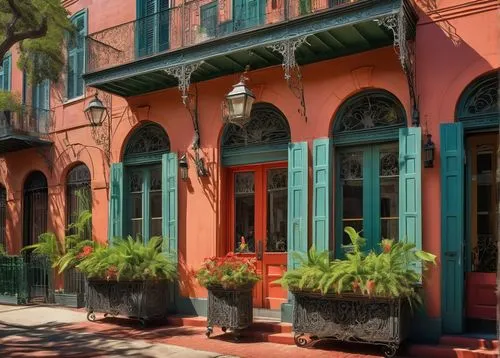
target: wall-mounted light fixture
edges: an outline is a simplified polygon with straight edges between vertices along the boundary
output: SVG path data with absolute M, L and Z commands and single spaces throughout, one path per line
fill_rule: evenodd
M 95 127 L 98 126 L 102 126 L 104 120 L 106 116 L 106 108 L 98 97 L 98 93 L 96 90 L 94 97 L 88 104 L 84 110 L 84 112 L 91 126 Z
M 432 141 L 432 134 L 428 133 L 426 134 L 427 140 L 424 144 L 424 167 L 427 168 L 433 168 L 434 156 L 435 150 L 435 146 L 433 142 Z
M 186 154 L 183 154 L 179 161 L 179 166 L 181 179 L 185 182 L 188 178 L 188 162 Z

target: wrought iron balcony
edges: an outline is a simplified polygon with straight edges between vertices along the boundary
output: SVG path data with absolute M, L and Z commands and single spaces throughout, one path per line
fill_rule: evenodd
M 51 110 L 42 109 L 29 106 L 22 106 L 19 110 L 13 111 L 0 111 L 0 153 L 12 152 L 24 149 L 49 145 L 52 143 L 48 137 L 49 132 L 52 127 L 53 119 L 53 114 Z
M 374 20 L 399 13 L 403 7 L 408 7 L 409 0 L 190 0 L 184 0 L 182 4 L 145 17 L 88 35 L 86 39 L 87 53 L 87 64 L 84 78 L 87 85 L 120 95 L 128 96 L 177 85 L 177 79 L 165 73 L 165 69 L 186 63 L 203 62 L 197 73 L 193 73 L 193 82 L 241 71 L 249 64 L 253 69 L 281 63 L 283 59 L 278 52 L 269 49 L 269 45 L 281 40 L 306 35 L 308 44 L 296 52 L 299 64 L 308 63 L 388 45 L 394 41 L 394 30 L 381 26 Z

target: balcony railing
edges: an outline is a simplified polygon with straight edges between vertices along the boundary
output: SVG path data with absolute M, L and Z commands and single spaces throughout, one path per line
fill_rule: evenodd
M 53 119 L 53 114 L 51 110 L 42 109 L 29 106 L 22 106 L 19 110 L 13 111 L 0 111 L 0 136 L 15 134 L 19 134 L 37 137 L 43 137 L 49 134 L 50 130 L 52 129 Z
M 145 17 L 91 34 L 87 36 L 87 73 L 94 72 L 128 63 L 160 53 L 177 50 L 215 39 L 271 25 L 285 22 L 330 9 L 343 7 L 362 2 L 367 0 L 240 0 L 236 1 L 226 0 L 197 0 L 191 1 L 185 0 L 183 4 Z

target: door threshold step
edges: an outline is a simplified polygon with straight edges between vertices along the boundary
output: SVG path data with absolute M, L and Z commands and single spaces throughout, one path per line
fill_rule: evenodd
M 282 333 L 291 335 L 292 329 L 292 325 L 288 323 L 283 323 L 279 321 L 271 321 L 266 318 L 262 320 L 258 318 L 255 318 L 251 326 L 248 328 L 248 332 L 258 332 L 268 334 L 280 334 Z M 175 315 L 167 318 L 167 323 L 172 326 L 182 326 L 203 327 L 207 327 L 207 318 L 204 316 L 185 316 Z
M 498 357 L 498 349 L 474 349 L 460 348 L 452 346 L 440 345 L 433 345 L 415 344 L 408 347 L 408 355 L 411 357 L 422 357 L 445 358 L 485 358 Z
M 441 337 L 439 341 L 440 345 L 446 346 L 450 346 L 459 348 L 476 349 L 489 349 L 498 350 L 498 340 L 494 339 L 480 338 L 462 335 L 446 335 Z

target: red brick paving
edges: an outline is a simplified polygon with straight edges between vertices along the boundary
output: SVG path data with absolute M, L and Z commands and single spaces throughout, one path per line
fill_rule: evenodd
M 108 318 L 91 322 L 85 322 L 68 326 L 64 328 L 81 332 L 88 332 L 105 335 L 114 339 L 142 339 L 148 341 L 174 345 L 224 354 L 234 355 L 245 358 L 263 357 L 274 358 L 303 358 L 315 357 L 320 358 L 326 357 L 333 358 L 359 358 L 382 357 L 380 348 L 362 345 L 339 344 L 334 342 L 319 342 L 315 348 L 299 348 L 295 346 L 255 341 L 255 339 L 243 337 L 240 342 L 236 343 L 232 341 L 231 335 L 222 333 L 217 327 L 209 340 L 205 335 L 205 327 L 161 327 L 141 329 L 138 325 L 127 319 L 113 318 Z

